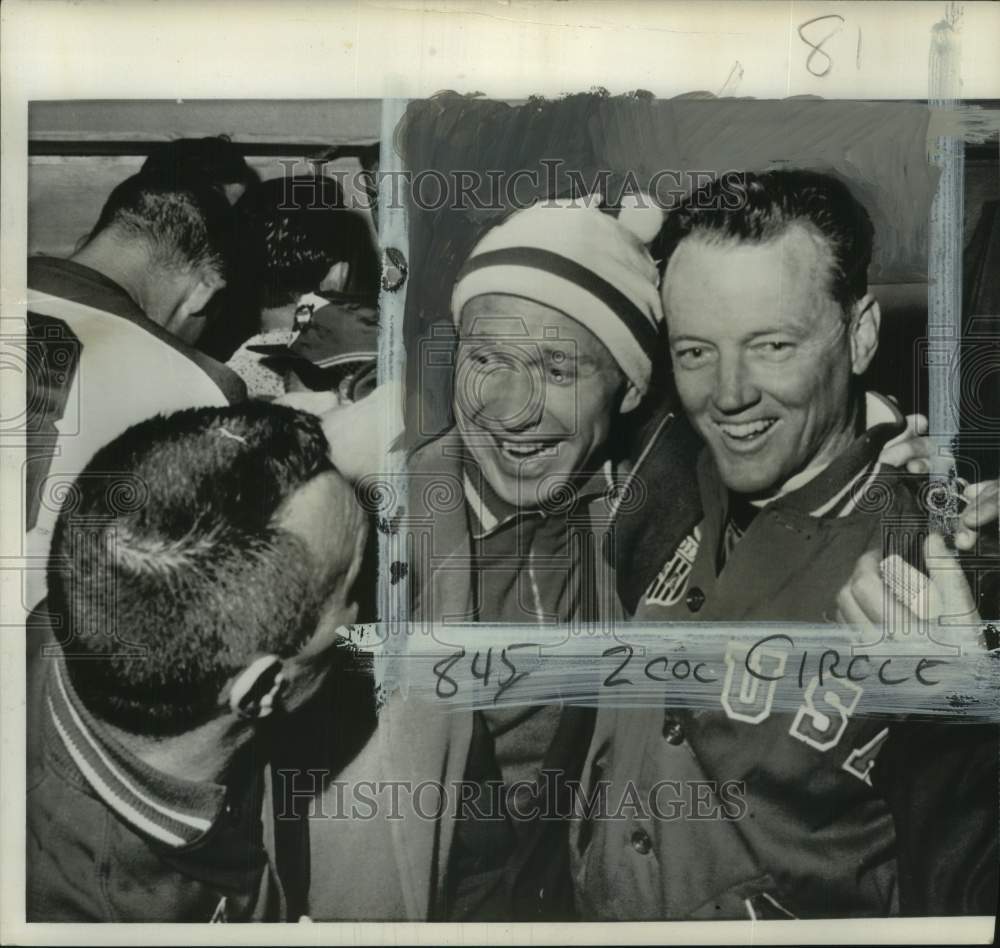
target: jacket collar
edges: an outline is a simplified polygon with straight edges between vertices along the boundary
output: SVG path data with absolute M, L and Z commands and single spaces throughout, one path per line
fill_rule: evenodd
M 613 565 L 617 595 L 626 613 L 633 614 L 643 594 L 668 557 L 697 524 L 703 513 L 696 474 L 698 459 L 703 443 L 683 414 L 664 409 L 653 421 L 647 430 L 615 516 L 613 543 L 607 551 Z
M 872 482 L 889 470 L 877 459 L 886 444 L 905 430 L 906 420 L 890 401 L 875 393 L 867 393 L 865 400 L 865 429 L 843 454 L 801 487 L 786 496 L 785 503 L 814 517 L 831 516 L 846 516 L 854 510 L 854 500 L 864 488 L 863 484 Z
M 864 430 L 839 457 L 797 486 L 780 494 L 768 503 L 755 506 L 772 507 L 779 504 L 781 508 L 816 518 L 846 516 L 854 511 L 856 498 L 862 495 L 867 486 L 889 470 L 878 458 L 886 443 L 903 432 L 906 425 L 905 419 L 894 405 L 882 396 L 868 392 L 864 404 Z M 708 450 L 702 457 L 715 469 Z
M 622 505 L 615 520 L 613 558 L 618 595 L 627 613 L 633 614 L 642 596 L 665 561 L 705 515 L 706 504 L 699 486 L 714 478 L 715 467 L 699 435 L 680 410 L 673 411 L 665 408 L 651 423 L 644 438 L 631 476 L 636 502 Z M 884 444 L 903 430 L 906 421 L 889 401 L 871 392 L 866 398 L 866 431 L 840 458 L 793 494 L 781 498 L 781 503 L 820 516 L 834 515 L 842 509 L 840 499 L 853 510 L 852 499 L 861 495 L 864 476 L 877 477 L 882 470 L 876 460 Z M 709 498 L 710 510 L 720 502 L 718 493 Z M 853 490 L 856 477 L 859 489 Z
M 227 789 L 222 785 L 183 780 L 169 776 L 147 765 L 124 747 L 84 706 L 71 684 L 64 657 L 53 660 L 45 695 L 46 729 L 55 734 L 75 767 L 91 789 L 113 812 L 136 832 L 172 849 L 179 849 L 197 842 L 210 830 L 223 811 Z
M 470 516 L 470 531 L 473 538 L 481 539 L 493 533 L 518 515 L 518 509 L 512 505 L 507 504 L 492 491 L 476 465 L 470 462 L 462 466 L 462 477 L 465 500 Z
M 146 328 L 152 322 L 122 286 L 97 270 L 72 260 L 38 255 L 28 259 L 28 283 L 32 289 L 96 307 L 135 322 Z M 81 284 L 87 286 L 86 298 L 80 291 Z
M 37 256 L 28 260 L 28 308 L 66 321 L 66 308 L 58 305 L 60 300 L 122 318 L 148 333 L 198 366 L 212 380 L 229 402 L 242 401 L 246 396 L 245 385 L 236 373 L 173 334 L 150 318 L 120 285 L 92 268 L 72 260 Z

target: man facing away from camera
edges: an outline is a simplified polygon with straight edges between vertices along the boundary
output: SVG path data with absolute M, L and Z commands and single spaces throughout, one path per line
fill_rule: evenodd
M 44 566 L 58 510 L 59 485 L 76 476 L 96 449 L 135 423 L 159 411 L 226 404 L 245 398 L 245 387 L 233 372 L 193 348 L 205 327 L 204 306 L 225 281 L 233 230 L 232 210 L 221 192 L 187 182 L 174 186 L 136 175 L 119 184 L 110 195 L 88 240 L 69 260 L 37 256 L 28 260 L 28 346 L 30 365 L 27 394 L 29 443 L 26 482 L 26 526 L 29 555 L 37 559 L 28 573 L 27 607 L 33 607 L 44 594 Z
M 880 312 L 866 285 L 874 232 L 867 213 L 845 185 L 828 176 L 807 172 L 772 172 L 745 177 L 743 202 L 730 210 L 716 182 L 669 217 L 661 235 L 664 266 L 662 297 L 676 385 L 685 413 L 706 444 L 696 465 L 702 515 L 687 538 L 671 549 L 650 531 L 645 535 L 645 587 L 633 614 L 644 621 L 834 621 L 838 593 L 866 550 L 883 551 L 883 524 L 921 513 L 896 471 L 880 462 L 879 452 L 905 425 L 892 404 L 865 392 L 860 381 L 878 346 Z M 734 652 L 735 674 L 724 677 L 718 711 L 601 709 L 585 771 L 584 786 L 603 778 L 620 787 L 631 780 L 645 794 L 661 782 L 741 782 L 747 811 L 741 820 L 645 819 L 588 822 L 575 837 L 578 878 L 585 915 L 629 919 L 887 916 L 895 914 L 979 914 L 996 908 L 996 729 L 966 724 L 936 724 L 927 731 L 929 759 L 898 752 L 901 733 L 923 726 L 851 716 L 866 685 L 838 674 L 806 685 L 797 713 L 771 712 L 772 686 L 741 687 L 747 658 Z M 921 799 L 928 782 L 953 781 L 953 801 L 937 818 L 954 821 L 951 844 L 937 852 L 919 847 Z M 758 670 L 769 677 L 788 657 L 778 642 Z M 874 491 L 888 501 L 874 510 L 862 501 Z M 957 772 L 930 772 L 952 758 Z
M 276 839 L 282 827 L 261 812 L 272 731 L 316 694 L 330 670 L 338 628 L 355 620 L 349 594 L 360 565 L 366 520 L 352 490 L 331 464 L 318 419 L 286 407 L 257 403 L 237 407 L 192 409 L 143 421 L 100 449 L 78 478 L 57 522 L 51 557 L 47 608 L 29 628 L 27 835 L 27 916 L 30 921 L 212 921 L 283 920 L 289 912 L 276 865 L 282 856 L 265 843 L 265 824 Z
M 230 205 L 234 205 L 248 192 L 259 186 L 260 180 L 256 171 L 247 164 L 240 148 L 226 135 L 176 139 L 156 145 L 140 169 L 139 175 L 149 182 L 157 182 L 174 190 L 185 186 L 210 187 L 222 194 Z

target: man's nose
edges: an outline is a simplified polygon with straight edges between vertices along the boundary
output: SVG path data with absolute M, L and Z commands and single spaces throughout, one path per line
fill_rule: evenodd
M 720 411 L 727 414 L 737 414 L 759 401 L 760 393 L 754 382 L 741 354 L 732 353 L 720 355 L 717 370 L 714 397 L 715 406 Z
M 511 430 L 529 427 L 538 421 L 544 405 L 544 384 L 539 372 L 533 371 L 531 366 L 517 364 L 496 369 L 486 374 L 480 387 L 478 421 L 488 426 Z

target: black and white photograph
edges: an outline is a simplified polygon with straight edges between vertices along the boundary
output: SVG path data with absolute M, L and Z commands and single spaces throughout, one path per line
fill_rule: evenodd
M 4 747 L 3 942 L 99 944 L 121 923 L 142 923 L 150 944 L 191 943 L 194 923 L 250 923 L 216 936 L 228 943 L 564 943 L 988 943 L 995 937 L 1000 873 L 1000 70 L 985 34 L 1000 38 L 1000 10 L 989 4 L 705 3 L 698 18 L 682 4 L 511 3 L 332 5 L 286 22 L 272 4 L 246 5 L 275 44 L 274 94 L 252 74 L 269 66 L 228 49 L 213 72 L 199 54 L 223 35 L 188 3 L 153 5 L 146 38 L 162 28 L 175 45 L 125 48 L 103 83 L 12 77 L 5 40 L 4 121 L 3 510 Z M 52 4 L 44 24 L 95 23 L 123 4 Z M 38 23 L 24 3 L 8 6 L 6 35 Z M 277 38 L 317 36 L 340 16 L 339 31 L 297 52 Z M 347 56 L 324 85 L 316 52 Z M 195 72 L 187 79 L 167 63 L 174 47 Z M 491 70 L 468 71 L 473 37 Z

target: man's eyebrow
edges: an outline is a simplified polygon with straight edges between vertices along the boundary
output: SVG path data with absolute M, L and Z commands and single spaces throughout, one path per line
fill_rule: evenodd
M 787 325 L 777 326 L 755 330 L 747 334 L 744 338 L 749 339 L 764 335 L 769 335 L 777 333 L 791 333 L 795 331 L 796 327 Z
M 801 337 L 802 334 L 795 326 L 784 326 L 757 330 L 742 337 L 741 342 L 751 342 L 761 337 L 777 335 L 790 336 L 797 338 Z
M 682 335 L 668 335 L 668 343 L 671 345 L 682 343 L 696 342 L 707 345 L 711 344 L 709 341 L 701 337 L 689 334 L 684 334 Z

